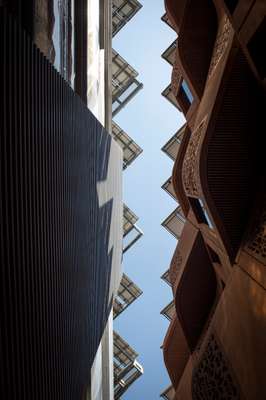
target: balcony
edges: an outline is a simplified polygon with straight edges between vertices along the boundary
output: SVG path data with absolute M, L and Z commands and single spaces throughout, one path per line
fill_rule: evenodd
M 112 134 L 116 142 L 119 144 L 123 151 L 123 169 L 126 169 L 142 152 L 143 151 L 140 146 L 138 146 L 131 137 L 125 133 L 113 120 L 112 122 Z
M 178 33 L 180 29 L 180 25 L 181 25 L 184 12 L 186 6 L 187 0 L 178 0 L 180 1 L 172 0 L 165 0 L 165 4 L 166 14 L 165 18 L 167 18 L 175 31 Z
M 123 274 L 121 282 L 116 296 L 114 300 L 113 307 L 113 315 L 114 319 L 120 314 L 142 294 L 142 292 L 134 282 L 125 274 Z
M 131 384 L 142 375 L 144 371 L 142 366 L 138 363 L 136 359 L 138 355 L 129 345 L 125 340 L 114 331 L 114 396 L 115 400 L 118 400 L 123 393 L 128 389 Z
M 162 21 L 168 25 L 171 29 L 175 30 L 175 29 L 169 18 L 168 19 L 168 15 L 166 12 L 161 18 Z
M 131 20 L 142 7 L 142 5 L 136 0 L 112 0 L 112 33 L 113 37 Z
M 176 98 L 175 94 L 174 94 L 170 83 L 163 91 L 162 93 L 161 93 L 163 97 L 164 97 L 174 106 L 181 112 L 183 112 L 182 111 Z
M 177 54 L 183 70 L 182 74 L 197 96 L 200 99 L 203 93 L 207 77 L 218 27 L 217 16 L 216 10 L 214 4 L 210 0 L 180 1 L 166 0 L 166 8 L 168 12 L 168 16 L 178 29 L 178 49 Z
M 174 161 L 176 160 L 180 146 L 181 143 L 185 133 L 186 128 L 186 124 L 185 124 L 176 132 L 162 148 L 161 150 L 167 155 Z
M 178 244 L 178 255 L 179 261 L 173 258 L 171 268 L 171 272 L 176 274 L 174 283 L 175 305 L 178 319 L 181 325 L 189 347 L 190 351 L 193 352 L 204 329 L 215 305 L 217 293 L 217 281 L 214 269 L 203 239 L 200 233 L 189 223 L 187 223 Z
M 165 400 L 174 400 L 175 394 L 175 388 L 174 390 L 173 386 L 169 386 L 168 388 L 163 391 L 160 395 L 161 398 Z
M 170 321 L 176 316 L 175 306 L 174 301 L 172 301 L 165 307 L 164 308 L 160 313 L 162 315 L 167 319 Z
M 123 215 L 123 239 L 124 237 L 123 244 L 123 254 L 127 251 L 140 239 L 143 234 L 143 233 L 140 228 L 136 225 L 137 220 L 138 222 L 138 217 L 125 205 L 124 204 Z
M 206 94 L 208 98 L 208 105 L 203 102 L 198 114 L 194 129 L 188 144 L 182 167 L 182 180 L 185 191 L 199 223 L 214 229 L 217 240 L 231 260 L 233 262 L 241 244 L 248 222 L 259 180 L 262 175 L 262 169 L 259 165 L 260 143 L 260 123 L 262 114 L 260 108 L 263 103 L 261 99 L 261 92 L 244 55 L 241 49 L 235 50 L 235 46 L 230 46 L 233 42 L 233 32 L 229 33 L 227 45 L 223 44 L 223 52 L 217 49 L 219 56 L 210 71 L 211 75 L 208 81 L 208 90 Z M 212 97 L 210 97 L 209 86 L 212 90 Z M 220 79 L 223 75 L 222 85 Z
M 182 210 L 180 206 L 179 206 L 162 222 L 162 226 L 177 239 L 179 239 L 181 235 L 184 225 L 185 221 L 185 217 Z
M 176 316 L 172 320 L 168 328 L 167 333 L 165 337 L 163 345 L 163 349 L 164 361 L 172 384 L 175 389 L 177 389 L 180 380 L 184 371 L 189 358 L 190 354 L 189 348 L 181 326 Z
M 172 181 L 172 177 L 171 177 L 160 187 L 164 190 L 176 201 L 177 201 L 176 195 Z
M 112 52 L 112 106 L 113 116 L 115 116 L 135 95 L 143 88 L 143 84 L 137 80 L 138 73 L 113 49 Z
M 169 273 L 169 268 L 168 270 L 164 272 L 164 273 L 161 277 L 162 280 L 170 286 L 171 286 L 171 283 Z
M 162 58 L 166 61 L 172 66 L 173 66 L 175 61 L 176 55 L 177 40 L 175 40 L 164 52 L 162 55 Z

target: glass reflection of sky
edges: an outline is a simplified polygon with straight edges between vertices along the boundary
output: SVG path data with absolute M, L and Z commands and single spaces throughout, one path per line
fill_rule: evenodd
M 191 104 L 193 101 L 193 96 L 190 90 L 186 81 L 184 79 L 182 82 L 182 87 L 184 90 L 188 99 L 190 102 Z

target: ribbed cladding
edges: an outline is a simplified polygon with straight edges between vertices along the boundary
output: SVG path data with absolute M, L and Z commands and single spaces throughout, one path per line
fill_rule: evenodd
M 97 183 L 106 181 L 110 155 L 111 137 L 104 129 L 40 52 L 33 45 L 16 23 L 0 7 L 0 48 L 2 56 L 0 67 L 1 84 L 0 135 L 0 181 L 1 199 L 0 203 L 1 289 L 1 303 L 2 307 L 0 328 L 1 336 L 1 398 L 35 399 L 51 400 L 80 399 L 90 378 L 90 368 L 106 322 L 111 304 L 108 300 L 113 251 L 108 251 L 109 231 L 116 195 L 100 207 L 97 192 Z M 117 164 L 111 167 L 117 169 L 117 175 L 122 173 L 122 159 L 117 158 Z
M 258 119 L 259 115 L 260 100 L 259 91 L 255 80 L 252 76 L 246 61 L 242 53 L 238 50 L 229 78 L 226 82 L 222 99 L 219 107 L 214 129 L 208 146 L 207 171 L 208 187 L 219 216 L 226 232 L 230 256 L 234 258 L 239 246 L 248 219 L 254 196 L 259 172 L 258 165 L 259 158 L 258 149 L 258 135 L 260 131 Z
M 7 8 L 9 12 L 16 16 L 16 17 L 19 21 L 19 22 L 31 37 L 33 37 L 34 31 L 34 14 L 35 4 L 37 0 L 2 0 L 0 3 L 0 8 L 2 4 Z M 45 0 L 49 2 L 54 0 Z
M 185 11 L 180 30 L 178 41 L 178 53 L 183 67 L 190 80 L 195 91 L 200 99 L 203 93 L 207 77 L 218 27 L 217 16 L 215 7 L 212 1 L 208 0 L 187 0 Z

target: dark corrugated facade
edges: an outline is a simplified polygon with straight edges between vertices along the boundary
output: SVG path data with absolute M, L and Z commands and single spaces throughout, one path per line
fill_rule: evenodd
M 90 370 L 112 303 L 112 291 L 120 274 L 122 218 L 121 183 L 122 159 L 121 151 L 101 125 L 16 23 L 0 6 L 0 47 L 2 58 L 0 65 L 1 89 L 0 126 L 0 161 L 1 169 L 0 180 L 1 200 L 0 204 L 1 288 L 1 354 L 0 358 L 1 398 L 10 399 L 76 399 L 82 399 L 90 379 Z M 106 189 L 98 191 L 102 185 Z

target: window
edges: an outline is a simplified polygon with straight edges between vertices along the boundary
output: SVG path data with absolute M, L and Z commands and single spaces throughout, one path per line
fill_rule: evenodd
M 205 217 L 207 222 L 207 225 L 212 229 L 214 228 L 210 218 L 206 209 L 204 206 L 202 201 L 201 200 L 200 198 L 199 201 L 199 202 Z
M 209 226 L 210 229 L 213 229 L 213 225 L 211 221 L 207 211 L 201 199 L 197 199 L 190 197 L 189 200 L 190 204 L 198 222 L 199 223 L 203 223 Z
M 193 101 L 193 96 L 188 86 L 188 85 L 184 79 L 182 81 L 181 87 L 182 85 L 183 90 L 184 90 L 187 97 L 190 103 L 194 102 Z
M 189 109 L 193 101 L 193 96 L 188 86 L 188 85 L 184 79 L 182 79 L 181 85 L 178 93 L 178 97 L 182 106 L 183 112 L 186 113 Z

